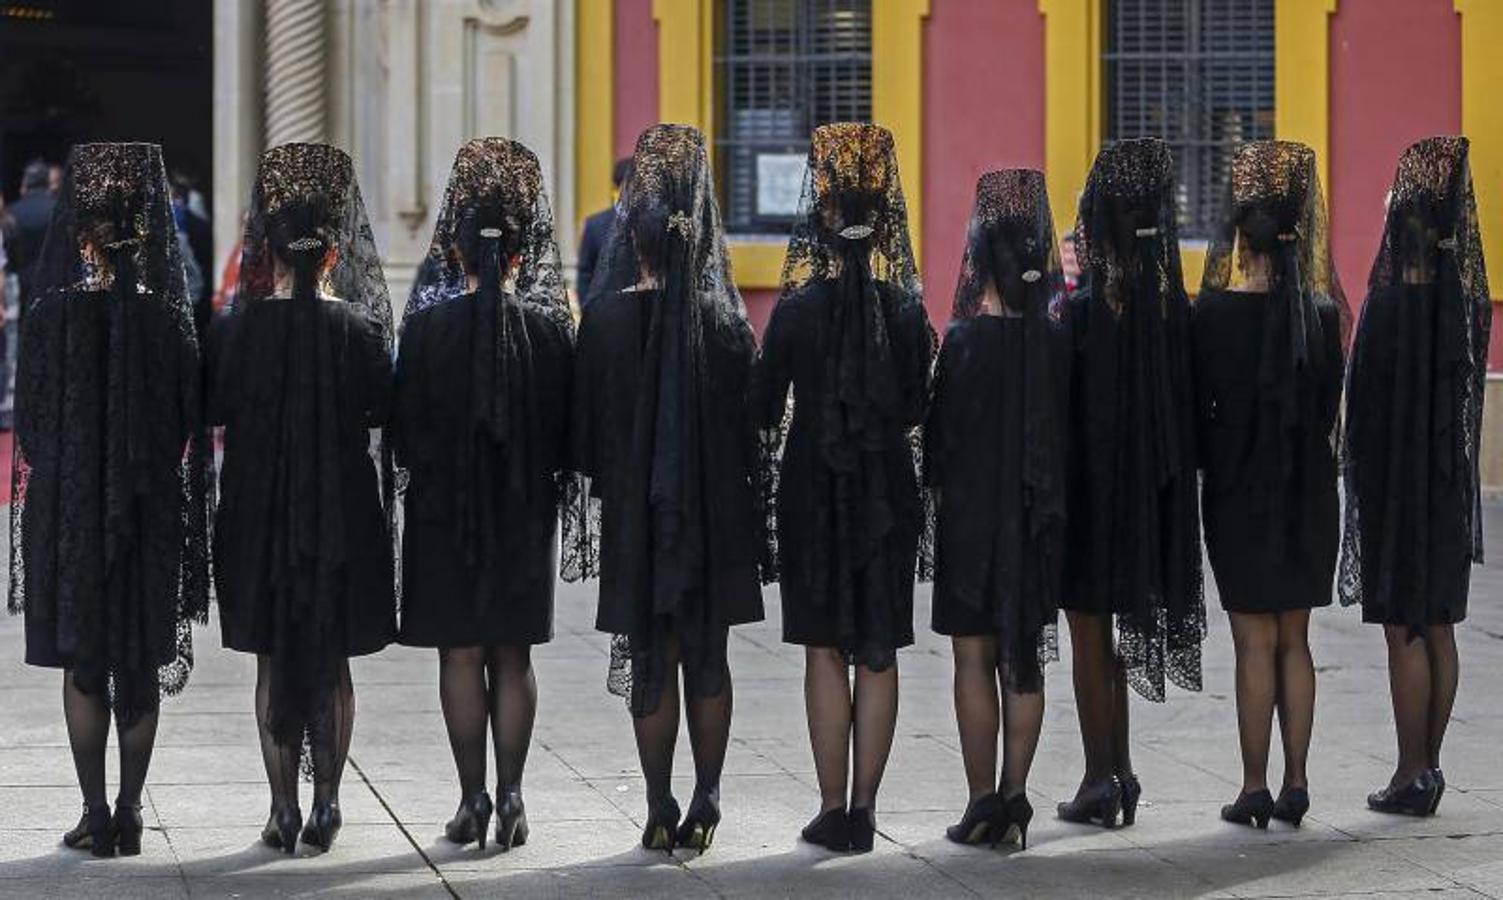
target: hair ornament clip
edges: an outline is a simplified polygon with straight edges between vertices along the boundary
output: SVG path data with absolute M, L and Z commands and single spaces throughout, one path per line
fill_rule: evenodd
M 1300 237 L 1299 229 L 1297 227 L 1290 231 L 1280 233 L 1276 236 L 1278 240 L 1285 243 L 1292 243 L 1297 241 Z
M 492 227 L 486 227 L 479 230 L 479 236 L 486 239 L 499 239 L 503 236 L 503 232 L 500 228 Z
M 305 236 L 289 242 L 288 249 L 298 252 L 307 252 L 322 249 L 325 247 L 324 241 L 318 237 L 310 236 Z
M 677 211 L 669 216 L 667 224 L 667 229 L 678 234 L 687 241 L 692 235 L 692 223 L 689 215 L 682 211 Z
M 1030 269 L 1022 273 L 1021 277 L 1024 282 L 1031 283 L 1039 281 L 1043 275 L 1038 269 Z
M 874 233 L 874 229 L 869 225 L 860 224 L 848 226 L 837 233 L 843 239 L 856 241 L 863 240 L 869 237 Z
M 1457 240 L 1455 236 L 1451 236 L 1446 238 L 1439 240 L 1437 244 L 1438 249 L 1445 251 L 1455 251 L 1458 246 Z
M 113 241 L 105 244 L 103 249 L 113 252 L 137 247 L 142 244 L 142 239 L 138 236 Z
M 1148 227 L 1144 228 L 1139 228 L 1135 229 L 1135 235 L 1140 238 L 1157 236 L 1159 232 L 1158 227 Z

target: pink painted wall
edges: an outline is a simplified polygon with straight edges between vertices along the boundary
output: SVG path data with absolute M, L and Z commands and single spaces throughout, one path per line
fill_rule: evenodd
M 1042 168 L 1044 161 L 1044 27 L 1037 0 L 935 0 L 926 23 L 924 43 L 923 276 L 931 319 L 942 334 L 949 317 L 976 180 L 983 172 L 1002 167 Z
M 615 0 L 614 37 L 614 145 L 616 158 L 632 156 L 638 135 L 645 129 L 658 121 L 658 45 L 657 24 L 652 15 L 653 0 Z
M 1354 313 L 1358 310 L 1366 292 L 1366 282 L 1383 230 L 1384 198 L 1391 185 L 1400 152 L 1413 141 L 1430 135 L 1456 133 L 1461 129 L 1460 23 L 1452 0 L 1352 0 L 1340 4 L 1331 22 L 1330 155 L 1328 163 L 1334 259 Z

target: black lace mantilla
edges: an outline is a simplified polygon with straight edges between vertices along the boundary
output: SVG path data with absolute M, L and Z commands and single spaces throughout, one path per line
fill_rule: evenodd
M 107 697 L 123 726 L 156 709 L 160 694 L 181 691 L 192 667 L 191 623 L 205 621 L 208 602 L 209 441 L 203 426 L 199 348 L 160 148 L 156 144 L 85 144 L 73 148 L 36 273 L 34 299 L 24 315 L 16 393 L 16 433 L 12 474 L 9 610 L 27 614 L 29 632 L 47 645 L 41 654 L 66 662 L 83 692 Z

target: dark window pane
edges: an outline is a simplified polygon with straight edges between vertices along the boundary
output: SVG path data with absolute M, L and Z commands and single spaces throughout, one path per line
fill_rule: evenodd
M 786 233 L 794 221 L 788 198 L 794 170 L 808 150 L 810 132 L 819 125 L 839 121 L 871 121 L 871 0 L 724 0 L 719 8 L 717 50 L 715 59 L 718 109 L 715 140 L 722 209 L 728 231 L 746 233 Z
M 1134 137 L 1162 137 L 1170 143 L 1178 168 L 1181 235 L 1191 238 L 1207 238 L 1215 226 L 1232 152 L 1240 142 L 1273 137 L 1274 0 L 1110 0 L 1104 55 L 1107 142 Z

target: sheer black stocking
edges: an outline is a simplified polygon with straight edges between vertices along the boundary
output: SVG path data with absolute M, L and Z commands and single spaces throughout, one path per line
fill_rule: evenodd
M 270 656 L 258 655 L 255 706 L 260 741 L 271 797 L 272 813 L 282 809 L 298 808 L 298 781 L 301 746 L 278 746 L 271 733 L 269 707 L 270 703 L 271 661 Z
M 441 706 L 463 797 L 471 797 L 485 788 L 487 768 L 487 728 L 491 696 L 487 686 L 486 655 L 482 647 L 440 649 L 439 689 Z
M 139 807 L 152 756 L 160 713 L 154 712 L 140 717 L 130 728 L 117 728 L 120 765 L 120 783 L 116 806 Z
M 1452 711 L 1459 683 L 1459 658 L 1454 636 L 1454 627 L 1449 625 L 1427 627 L 1425 641 L 1430 669 L 1431 690 L 1429 704 L 1427 751 L 1427 765 L 1432 768 L 1440 768 L 1441 748 Z
M 499 794 L 520 790 L 534 724 L 537 704 L 537 686 L 530 656 L 530 646 L 494 646 L 489 653 L 491 684 L 491 725 L 495 747 Z M 481 754 L 480 777 L 484 779 L 484 731 L 478 740 Z
M 970 802 L 996 790 L 998 734 L 1003 720 L 998 693 L 998 658 L 996 640 L 990 637 L 969 636 L 952 638 L 954 666 L 953 694 L 963 761 Z
M 633 718 L 633 727 L 650 807 L 656 807 L 672 797 L 671 779 L 680 715 L 679 685 L 677 676 L 678 656 L 676 641 L 671 641 L 665 649 L 663 688 L 655 710 L 648 715 Z
M 997 791 L 1006 799 L 1026 792 L 1027 779 L 1040 739 L 1044 716 L 1044 694 L 1041 686 L 1040 691 L 1029 693 L 1005 690 L 1003 697 L 1004 743 L 1002 775 Z M 1007 672 L 1003 669 L 1000 673 L 1005 686 Z
M 874 671 L 862 665 L 855 666 L 852 754 L 853 773 L 850 808 L 874 810 L 876 797 L 889 757 L 894 737 L 899 697 L 898 667 L 896 660 L 886 670 Z
M 340 785 L 352 738 L 354 711 L 354 692 L 347 659 L 339 662 L 338 681 L 329 694 L 327 705 L 312 730 L 311 753 L 314 781 L 314 797 L 317 804 L 338 803 Z
M 1278 669 L 1279 630 L 1277 615 L 1230 612 L 1230 619 L 1235 651 L 1235 691 L 1241 754 L 1243 766 L 1242 792 L 1254 792 L 1267 788 L 1267 769 L 1276 696 L 1279 684 Z
M 821 801 L 821 812 L 845 808 L 853 712 L 852 698 L 848 667 L 839 651 L 833 648 L 806 647 L 805 691 L 806 714 Z
M 1308 641 L 1309 610 L 1297 610 L 1278 614 L 1278 694 L 1277 705 L 1281 737 L 1284 753 L 1284 774 L 1282 784 L 1283 788 L 1306 788 L 1308 784 L 1306 764 L 1313 730 L 1314 707 L 1316 696 L 1316 676 Z
M 1431 668 L 1426 641 L 1421 638 L 1410 639 L 1409 630 L 1406 626 L 1385 626 L 1388 654 L 1391 698 L 1394 711 L 1398 752 L 1398 762 L 1392 781 L 1394 785 L 1409 784 L 1427 770 L 1430 757 L 1430 734 L 1432 685 Z
M 1125 675 L 1116 657 L 1113 641 L 1111 616 L 1068 611 L 1067 616 L 1072 641 L 1074 690 L 1085 759 L 1085 771 L 1081 786 L 1082 791 L 1110 778 L 1132 773 L 1127 750 L 1127 728 Z
M 102 808 L 107 804 L 105 779 L 105 758 L 111 717 L 109 708 L 102 698 L 85 694 L 74 683 L 72 670 L 64 671 L 63 702 L 64 716 L 78 780 L 85 805 L 91 808 Z
M 718 803 L 720 781 L 728 745 L 733 705 L 733 692 L 728 663 L 721 675 L 722 689 L 718 695 L 691 698 L 686 705 L 690 740 L 694 758 L 696 781 L 696 794 L 706 795 Z

